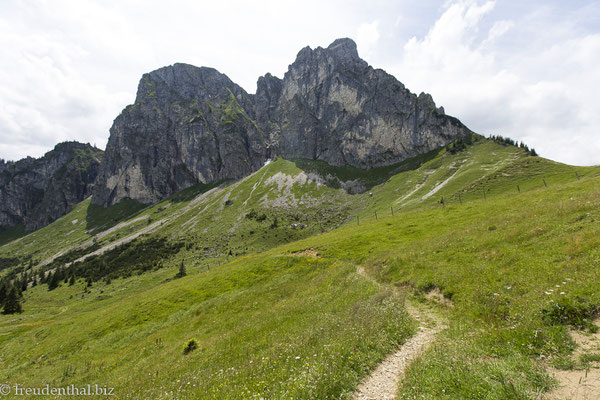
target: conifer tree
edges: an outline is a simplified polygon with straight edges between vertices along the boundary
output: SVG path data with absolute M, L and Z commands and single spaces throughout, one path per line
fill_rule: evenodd
M 8 288 L 5 282 L 3 281 L 4 280 L 0 281 L 0 306 L 2 306 L 3 305 L 7 294 Z
M 48 290 L 50 291 L 55 289 L 59 285 L 60 279 L 58 272 L 58 271 L 53 272 L 55 273 L 50 273 L 50 274 L 47 279 L 48 283 Z
M 22 276 L 21 281 L 21 285 L 20 287 L 22 292 L 27 290 L 28 286 L 28 282 L 29 278 L 28 274 L 25 272 Z
M 187 274 L 185 265 L 183 261 L 182 261 L 180 265 L 178 273 L 176 274 L 176 278 L 180 278 L 186 276 Z
M 17 290 L 12 284 L 9 290 L 8 290 L 4 304 L 3 314 L 13 314 L 22 312 L 22 308 Z

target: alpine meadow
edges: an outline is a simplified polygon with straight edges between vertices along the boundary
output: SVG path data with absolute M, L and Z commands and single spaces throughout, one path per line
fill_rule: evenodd
M 436 104 L 428 93 L 414 94 L 393 76 L 361 59 L 353 39 L 337 39 L 327 47 L 302 48 L 282 79 L 269 74 L 260 77 L 253 95 L 213 68 L 176 64 L 142 75 L 135 100 L 114 119 L 106 149 L 76 142 L 62 142 L 42 157 L 0 162 L 0 390 L 5 398 L 66 398 L 78 390 L 74 398 L 163 399 L 599 399 L 600 394 L 600 166 L 572 166 L 544 158 L 522 141 L 473 131 Z

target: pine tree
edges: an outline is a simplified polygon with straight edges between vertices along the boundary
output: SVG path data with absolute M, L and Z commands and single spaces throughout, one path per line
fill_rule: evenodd
M 17 290 L 14 286 L 11 286 L 7 293 L 6 298 L 4 304 L 3 314 L 13 314 L 22 312 L 22 307 L 19 298 Z
M 176 278 L 180 278 L 186 276 L 187 274 L 186 272 L 186 268 L 184 262 L 182 261 L 180 266 L 179 269 L 178 273 L 176 274 Z
M 5 282 L 4 281 L 0 281 L 0 306 L 2 306 L 3 305 L 6 298 L 8 288 Z
M 59 285 L 60 279 L 58 272 L 58 271 L 53 272 L 55 273 L 50 273 L 47 279 L 48 285 L 48 290 L 50 291 L 55 289 Z
M 29 278 L 27 273 L 25 272 L 22 277 L 21 282 L 21 287 L 20 285 L 21 291 L 26 291 L 28 287 L 28 282 Z

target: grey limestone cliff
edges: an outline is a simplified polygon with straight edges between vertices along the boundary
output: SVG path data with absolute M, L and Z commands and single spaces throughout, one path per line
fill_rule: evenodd
M 363 168 L 393 164 L 444 145 L 458 137 L 470 132 L 458 120 L 444 115 L 443 109 L 437 108 L 430 95 L 424 94 L 417 96 L 413 94 L 391 75 L 380 69 L 374 69 L 359 57 L 355 43 L 349 39 L 338 39 L 328 47 L 313 50 L 308 47 L 301 50 L 281 82 L 277 82 L 268 76 L 259 81 L 256 98 L 270 106 L 265 109 L 257 107 L 257 114 L 263 130 L 269 133 L 273 147 L 273 153 L 288 158 L 302 158 L 323 160 L 332 165 L 350 165 Z
M 265 141 L 255 122 L 254 104 L 250 95 L 224 75 L 211 68 L 199 68 L 184 64 L 176 64 L 144 75 L 139 83 L 136 101 L 119 115 L 112 126 L 93 201 L 98 204 L 113 204 L 125 198 L 129 198 L 145 203 L 153 202 L 198 182 L 209 182 L 243 177 L 260 167 L 264 162 L 266 155 Z
M 267 74 L 258 79 L 256 95 L 250 95 L 224 75 L 213 69 L 182 64 L 162 68 L 143 76 L 139 84 L 135 103 L 124 110 L 114 122 L 94 192 L 93 203 L 107 206 L 128 198 L 147 203 L 154 202 L 193 184 L 240 178 L 260 168 L 266 160 L 277 156 L 321 160 L 333 165 L 350 165 L 363 168 L 393 164 L 444 145 L 471 132 L 457 119 L 445 115 L 428 94 L 414 95 L 391 75 L 382 70 L 373 68 L 358 56 L 356 45 L 351 39 L 338 39 L 326 48 L 302 48 L 282 79 Z
M 24 224 L 27 230 L 33 230 L 44 226 L 61 217 L 71 210 L 73 206 L 91 195 L 93 186 L 97 176 L 103 152 L 89 145 L 75 142 L 66 142 L 56 145 L 54 149 L 37 159 L 29 157 L 15 162 L 0 161 L 0 228 Z

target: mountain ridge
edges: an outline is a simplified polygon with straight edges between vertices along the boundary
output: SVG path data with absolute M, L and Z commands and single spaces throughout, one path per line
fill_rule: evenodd
M 269 74 L 259 77 L 256 94 L 250 94 L 215 69 L 178 63 L 144 74 L 139 84 L 135 103 L 125 108 L 111 127 L 106 153 L 93 193 L 93 204 L 108 206 L 127 198 L 144 203 L 153 203 L 196 183 L 209 183 L 225 179 L 239 179 L 257 170 L 269 159 L 279 156 L 289 159 L 302 158 L 324 161 L 332 165 L 349 165 L 365 169 L 393 164 L 443 146 L 472 132 L 457 119 L 446 115 L 427 94 L 414 95 L 391 75 L 380 69 L 374 69 L 358 56 L 356 45 L 350 38 L 336 40 L 326 48 L 302 48 L 282 79 Z
M 4 228 L 22 224 L 30 231 L 40 228 L 63 216 L 72 209 L 74 205 L 91 195 L 93 185 L 95 181 L 103 152 L 90 145 L 77 142 L 63 142 L 58 144 L 50 151 L 40 158 L 29 157 L 16 161 L 0 161 L 0 227 Z

